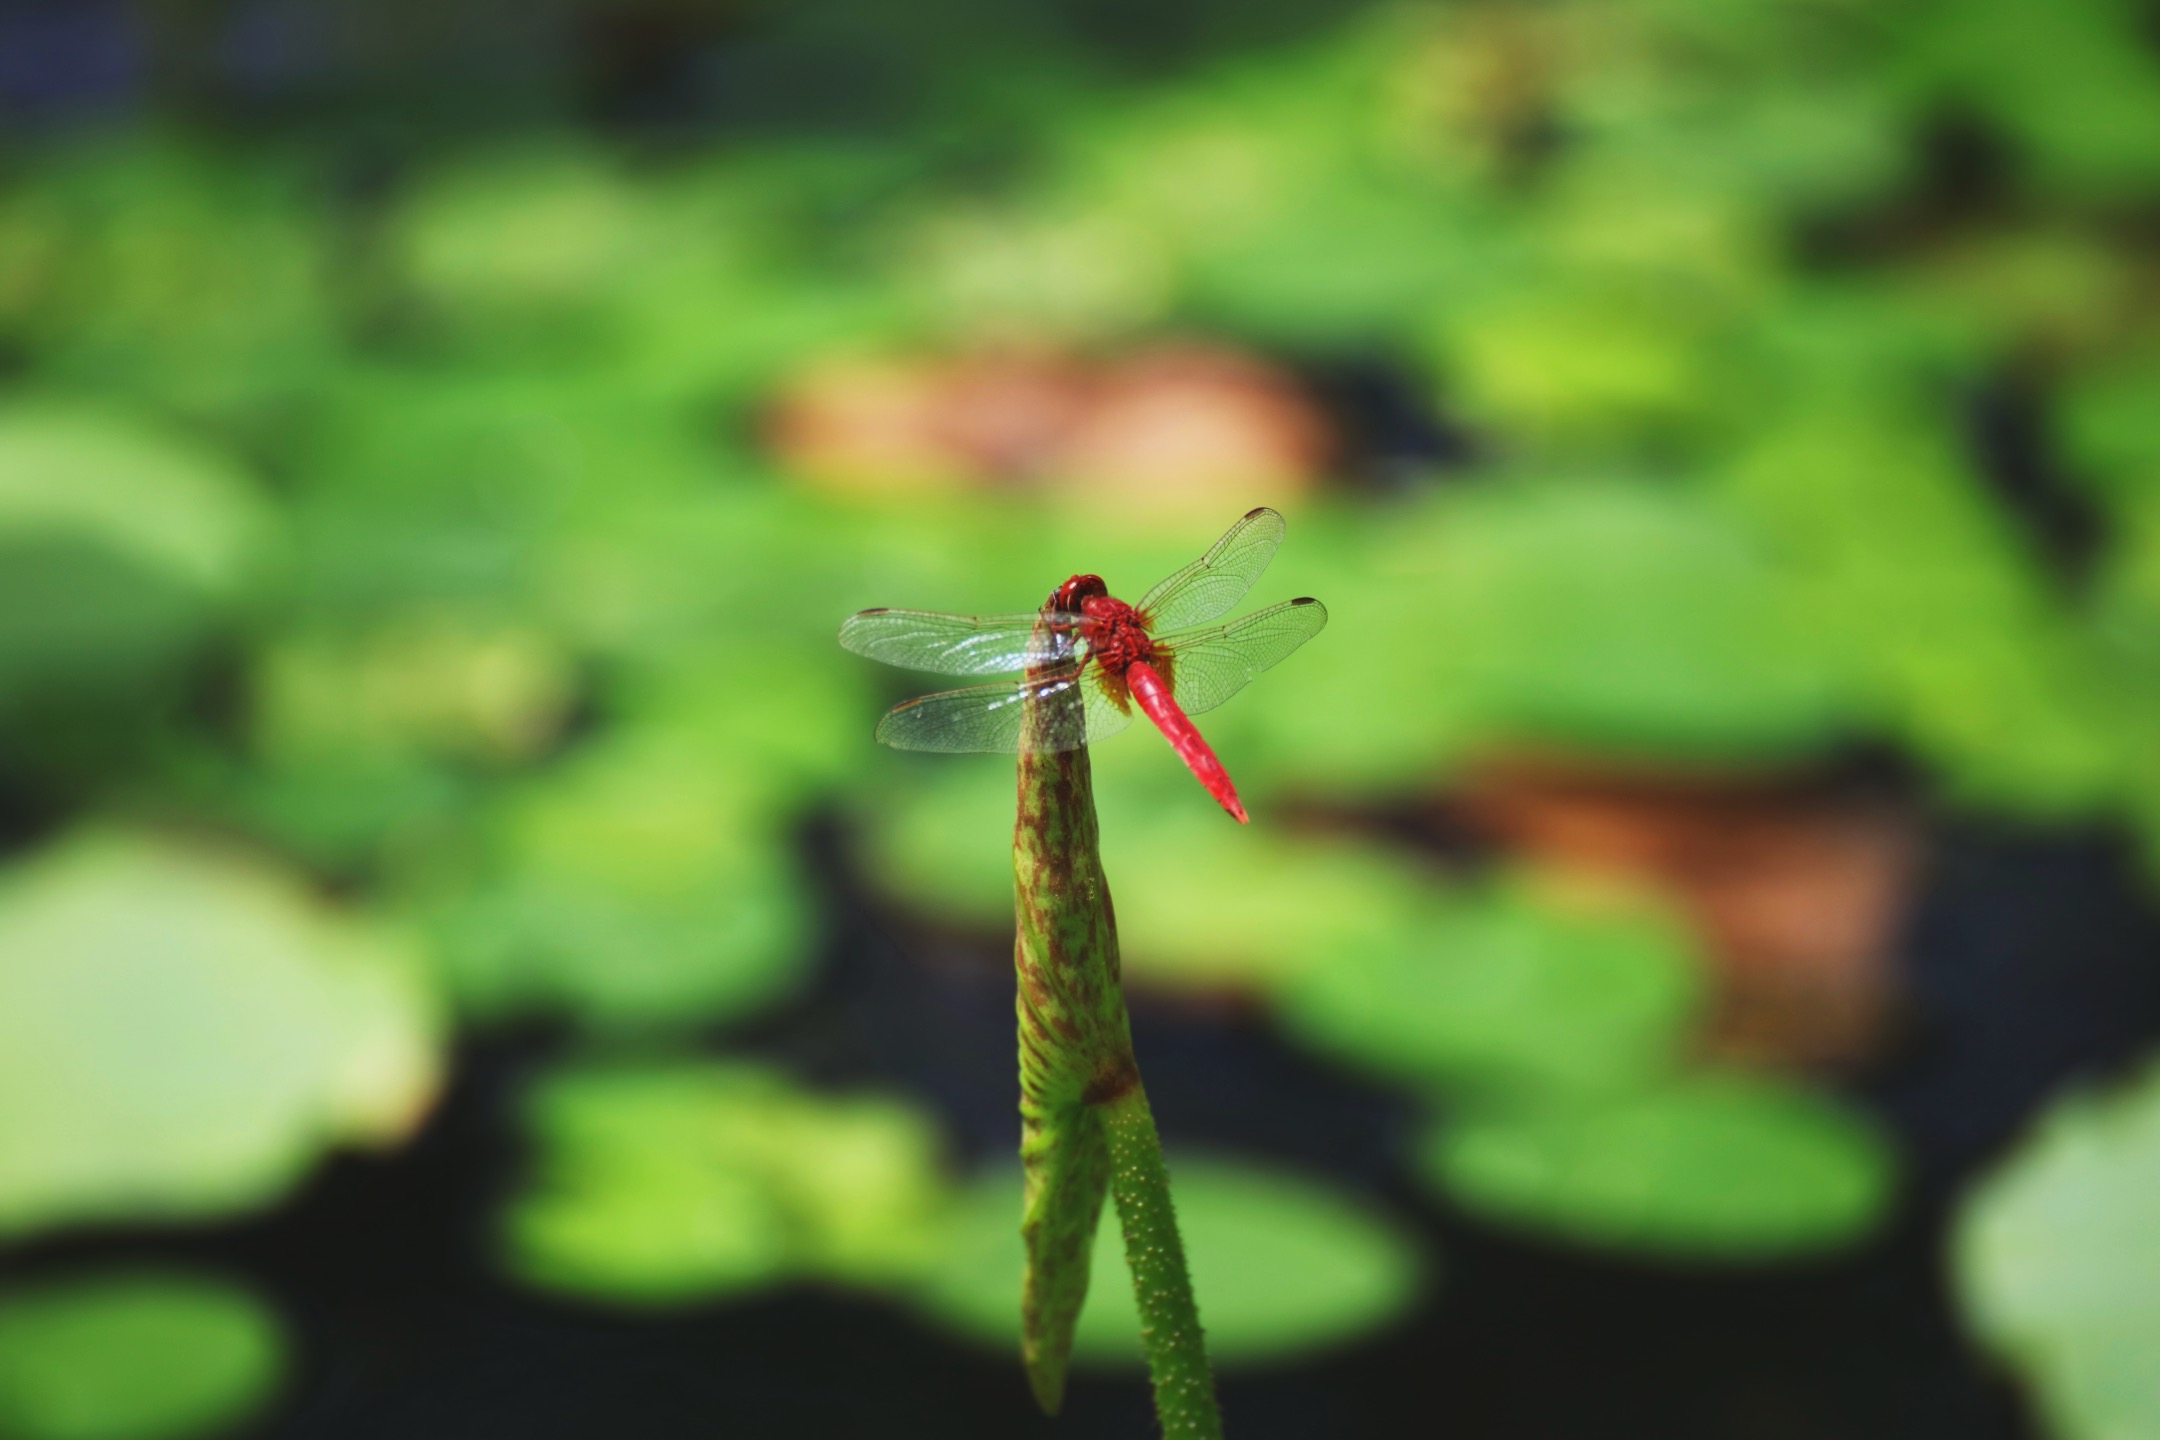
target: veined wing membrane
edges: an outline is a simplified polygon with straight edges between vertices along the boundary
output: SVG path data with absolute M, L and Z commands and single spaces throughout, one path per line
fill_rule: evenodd
M 1025 732 L 1029 749 L 1066 751 L 1116 733 L 1131 723 L 1134 710 L 1120 687 L 1116 694 L 1097 666 L 1081 665 L 1006 682 L 939 692 L 903 702 L 887 712 L 878 725 L 876 739 L 895 748 L 947 752 L 1018 752 Z M 1031 699 L 1040 707 L 1040 718 L 1031 733 L 1026 724 Z
M 1204 623 L 1225 613 L 1246 594 L 1270 562 L 1286 531 L 1283 517 L 1272 508 L 1257 507 L 1239 520 L 1203 555 L 1154 586 L 1136 606 L 1152 630 L 1159 633 Z
M 840 627 L 839 638 L 843 648 L 887 664 L 919 671 L 960 675 L 996 675 L 1079 658 L 1078 615 L 1024 613 L 1000 615 L 966 615 L 903 609 L 871 609 L 850 616 Z
M 1174 697 L 1188 714 L 1200 714 L 1222 704 L 1258 674 L 1275 665 L 1324 628 L 1328 618 L 1324 605 L 1309 597 L 1301 597 L 1258 611 L 1222 626 L 1184 632 L 1163 638 L 1160 644 L 1171 653 L 1170 675 Z

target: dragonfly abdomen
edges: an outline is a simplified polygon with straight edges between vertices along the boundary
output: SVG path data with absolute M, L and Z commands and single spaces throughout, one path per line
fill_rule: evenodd
M 1136 660 L 1124 669 L 1124 679 L 1134 700 L 1173 747 L 1174 752 L 1224 809 L 1242 824 L 1249 819 L 1231 781 L 1214 752 L 1175 699 L 1168 683 L 1148 660 Z

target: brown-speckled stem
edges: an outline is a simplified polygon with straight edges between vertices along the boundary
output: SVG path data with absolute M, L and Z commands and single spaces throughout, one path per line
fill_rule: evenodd
M 1105 1194 L 1114 1181 L 1164 1432 L 1175 1437 L 1219 1437 L 1211 1379 L 1169 1197 L 1167 1176 L 1132 1051 L 1122 991 L 1114 913 L 1102 864 L 1087 750 L 1032 750 L 1023 742 L 1018 771 L 1018 805 L 1014 837 L 1017 989 L 1024 1182 L 1023 1357 L 1035 1397 L 1054 1414 L 1062 1399 L 1075 1322 L 1086 1297 L 1094 1239 Z M 1072 733 L 1073 716 L 1052 707 L 1079 705 L 1075 691 L 1029 700 L 1027 734 Z

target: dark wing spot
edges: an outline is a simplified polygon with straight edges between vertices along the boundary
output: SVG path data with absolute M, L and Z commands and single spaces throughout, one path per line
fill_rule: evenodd
M 884 613 L 888 613 L 891 607 L 874 607 L 855 612 L 859 615 L 871 615 Z
M 1294 598 L 1290 603 L 1293 605 L 1306 605 L 1318 603 L 1315 597 L 1305 596 Z
M 1247 512 L 1241 519 L 1249 520 L 1266 511 L 1268 507 L 1262 506 L 1255 507 Z

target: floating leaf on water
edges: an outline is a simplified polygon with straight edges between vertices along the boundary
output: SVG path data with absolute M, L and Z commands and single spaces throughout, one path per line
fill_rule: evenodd
M 535 758 L 559 733 L 576 692 L 571 660 L 558 641 L 533 627 L 488 623 L 453 611 L 417 612 L 356 638 L 293 634 L 270 646 L 263 655 L 256 676 L 256 748 L 273 764 L 423 754 L 502 764 Z
M 677 648 L 622 685 L 615 702 L 624 714 L 655 730 L 752 771 L 781 804 L 811 805 L 841 782 L 855 778 L 879 753 L 866 739 L 866 718 L 876 714 L 867 678 L 849 658 L 824 645 L 809 647 L 790 642 L 764 643 L 737 636 L 727 643 Z
M 1010 838 L 1014 811 L 1012 762 L 1002 757 L 940 757 L 934 764 L 907 763 L 906 783 L 888 785 L 867 812 L 866 865 L 875 884 L 895 901 L 928 913 L 985 928 L 1006 929 L 1012 920 L 1013 890 Z M 867 723 L 862 741 L 870 743 Z
M 1255 1365 L 1353 1341 L 1400 1316 L 1420 1296 L 1432 1268 L 1412 1238 L 1380 1212 L 1323 1182 L 1272 1166 L 1217 1156 L 1171 1156 L 1175 1205 L 1212 1358 L 1222 1366 Z M 1021 1176 L 1017 1165 L 1000 1164 L 977 1176 L 952 1216 L 944 1256 L 916 1295 L 932 1317 L 985 1344 L 1012 1348 L 1019 1334 Z M 1092 1283 L 1076 1329 L 1075 1364 L 1139 1368 L 1141 1361 L 1137 1318 L 1117 1224 L 1107 1213 L 1097 1233 Z
M 213 1277 L 171 1271 L 120 1271 L 82 1278 L 44 1281 L 0 1290 L 0 1432 L 18 1440 L 184 1440 L 223 1432 L 267 1401 L 287 1366 L 286 1345 L 274 1315 L 249 1293 Z
M 1703 1076 L 1642 1093 L 1574 1103 L 1469 1110 L 1436 1128 L 1422 1159 L 1427 1177 L 1462 1206 L 1495 1220 L 1590 1245 L 1676 1260 L 1746 1262 L 1812 1254 L 1856 1243 L 1880 1220 L 1892 1195 L 1895 1163 L 1884 1139 L 1858 1113 L 1823 1095 L 1785 1084 L 1737 1076 Z
M 1479 736 L 1483 696 L 1447 663 L 1456 616 L 1441 616 L 1434 603 L 1453 520 L 1449 506 L 1428 502 L 1378 512 L 1344 509 L 1317 514 L 1316 553 L 1301 560 L 1301 588 L 1325 599 L 1333 614 L 1357 618 L 1332 625 L 1325 644 L 1307 645 L 1261 704 L 1224 707 L 1206 717 L 1207 730 L 1242 778 L 1248 754 L 1269 772 L 1312 793 L 1370 797 L 1385 805 L 1401 804 L 1406 792 L 1436 783 Z
M 91 832 L 61 843 L 0 876 L 0 1235 L 74 1222 L 180 1219 L 233 1213 L 273 1200 L 324 1150 L 342 1141 L 389 1143 L 410 1132 L 438 1088 L 441 1062 L 433 997 L 412 955 L 395 940 L 318 904 L 294 877 L 259 859 L 143 835 Z
M 2078 477 L 2113 498 L 2128 502 L 2151 493 L 2153 477 L 2160 474 L 2160 428 L 2151 423 L 2151 399 L 2160 389 L 2160 345 L 2068 379 L 2062 399 L 2064 444 L 2078 468 Z
M 2107 0 L 2081 0 L 2032 11 L 2017 0 L 1979 0 L 1961 7 L 1957 21 L 1916 28 L 1902 73 L 1954 92 L 2002 131 L 2017 155 L 2020 177 L 2042 193 L 2094 202 L 2123 202 L 2149 193 L 2160 176 L 2160 157 L 2145 139 L 2160 129 L 2160 66 L 2151 55 L 2136 7 Z
M 1279 827 L 1231 827 L 1165 771 L 1156 794 L 1137 804 L 1140 790 L 1107 778 L 1101 788 L 1106 864 L 1116 905 L 1127 983 L 1148 987 L 1269 989 L 1338 963 L 1342 957 L 1399 942 L 1413 928 L 1430 879 L 1412 859 L 1372 842 L 1291 837 Z M 1139 758 L 1177 764 L 1166 748 L 1162 757 L 1143 750 Z
M 427 297 L 464 321 L 527 317 L 591 303 L 629 280 L 652 240 L 650 188 L 639 188 L 601 156 L 574 144 L 527 147 L 441 166 L 422 178 L 393 219 L 391 234 L 401 262 Z
M 266 536 L 267 509 L 245 474 L 223 455 L 159 431 L 128 412 L 18 403 L 0 414 L 0 536 L 68 536 L 99 542 L 206 595 L 228 595 L 239 586 Z
M 1705 317 L 1667 296 L 1641 295 L 1642 285 L 1586 284 L 1564 275 L 1507 289 L 1449 311 L 1438 347 L 1443 363 L 1462 377 L 1462 402 L 1473 419 L 1552 451 L 1626 450 L 1628 441 L 1710 421 L 1726 398 L 1731 375 L 1722 368 Z
M 703 1301 L 766 1285 L 786 1275 L 790 1258 L 789 1216 L 760 1176 L 698 1162 L 694 1155 L 621 1164 L 611 1172 L 576 1171 L 559 1158 L 506 1218 L 506 1239 L 512 1268 L 536 1287 L 640 1307 Z
M 2085 814 L 2121 793 L 2126 750 L 2116 732 L 2108 691 L 2037 561 L 2034 547 L 1975 482 L 1969 463 L 1931 409 L 1902 398 L 1883 380 L 1859 396 L 1852 377 L 1828 381 L 1785 423 L 1762 426 L 1719 483 L 1723 496 L 1763 534 L 1776 537 L 1798 603 L 1817 642 L 1841 651 L 1874 725 L 1891 727 L 1929 760 L 1954 795 L 2031 814 Z M 1869 347 L 1867 341 L 1844 336 L 1828 347 L 1829 357 Z
M 126 127 L 128 138 L 25 148 L 0 202 L 0 321 L 44 373 L 71 389 L 143 397 L 156 405 L 220 419 L 260 419 L 263 409 L 316 383 L 335 356 L 326 209 L 320 203 L 320 173 L 303 159 L 291 164 Z
M 222 606 L 233 600 L 261 555 L 268 515 L 246 476 L 223 456 L 165 434 L 124 412 L 20 402 L 0 412 L 0 708 L 30 695 L 87 691 L 105 698 L 168 674 L 204 641 Z
M 2160 1211 L 2160 1066 L 2149 1066 L 2142 1076 L 2118 1091 L 2077 1095 L 2056 1106 L 2029 1141 L 1969 1195 L 1955 1234 L 1957 1272 L 1971 1325 L 1987 1343 L 2011 1360 L 2031 1383 L 2052 1431 L 2068 1440 L 2138 1440 L 2160 1432 L 2160 1305 Z
M 1519 486 L 1483 493 L 1447 507 L 1427 560 L 1426 582 L 1411 589 L 1429 645 L 1407 649 L 1401 664 L 1434 670 L 1465 695 L 1487 734 L 1613 754 L 1710 762 L 1778 761 L 1817 751 L 1856 719 L 1847 658 L 1815 637 L 1792 592 L 1743 530 L 1688 496 L 1615 482 L 1598 485 Z
M 545 1079 L 530 1099 L 529 1118 L 541 1148 L 535 1178 L 505 1219 L 511 1268 L 536 1285 L 624 1305 L 673 1305 L 724 1296 L 787 1278 L 826 1277 L 873 1285 L 914 1273 L 934 1243 L 948 1200 L 937 1135 L 929 1118 L 905 1102 L 878 1096 L 827 1096 L 803 1090 L 780 1073 L 755 1066 L 681 1063 L 567 1069 Z
M 76 535 L 0 536 L 0 708 L 37 715 L 56 696 L 76 699 L 78 714 L 86 698 L 102 725 L 112 723 L 114 709 L 152 682 L 171 677 L 202 644 L 212 628 L 212 617 L 199 592 L 95 539 Z
M 761 776 L 683 735 L 620 729 L 599 747 L 580 753 L 505 802 L 496 813 L 493 871 L 472 891 L 449 896 L 439 914 L 452 981 L 468 1007 L 484 1015 L 564 1008 L 601 1025 L 678 1028 L 753 1009 L 778 997 L 803 974 L 810 918 L 785 816 Z
M 1344 1062 L 1398 1079 L 1459 1084 L 1487 1094 L 1598 1092 L 1640 1087 L 1669 1070 L 1698 1007 L 1698 964 L 1677 921 L 1640 903 L 1572 904 L 1519 887 L 1425 904 L 1420 915 L 1382 943 L 1336 949 L 1300 974 L 1280 995 L 1282 1022 L 1292 1036 Z

